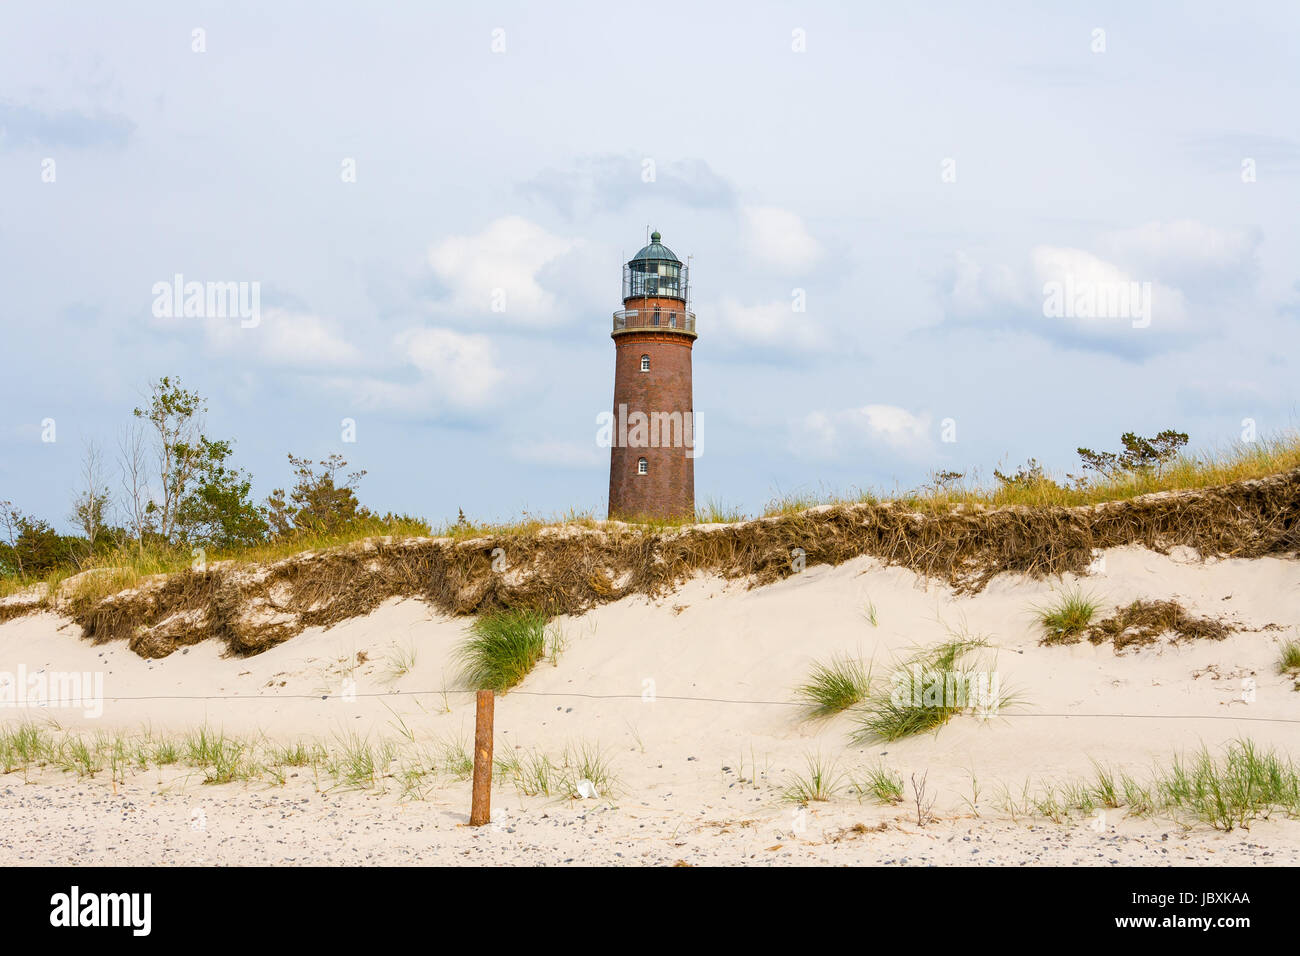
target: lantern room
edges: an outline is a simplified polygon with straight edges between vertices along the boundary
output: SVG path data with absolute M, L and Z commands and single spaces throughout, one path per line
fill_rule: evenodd
M 646 298 L 675 298 L 686 302 L 689 296 L 688 267 L 667 247 L 661 243 L 661 234 L 657 231 L 651 234 L 651 242 L 643 248 L 623 267 L 623 299 Z

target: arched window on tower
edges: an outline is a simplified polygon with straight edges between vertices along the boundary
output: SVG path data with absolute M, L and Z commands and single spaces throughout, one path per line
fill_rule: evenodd
M 640 361 L 640 372 L 648 372 L 650 369 L 650 356 L 648 355 L 642 355 Z
M 646 458 L 642 457 L 638 459 L 637 466 L 637 475 L 648 475 L 648 462 Z

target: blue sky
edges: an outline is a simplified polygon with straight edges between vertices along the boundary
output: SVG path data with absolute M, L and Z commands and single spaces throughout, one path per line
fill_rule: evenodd
M 1179 427 L 1200 447 L 1236 441 L 1247 418 L 1263 433 L 1295 425 L 1300 311 L 1300 9 L 1293 4 L 792 4 L 545 4 L 129 3 L 108 7 L 47 2 L 6 5 L 0 17 L 0 324 L 0 497 L 63 525 L 85 442 L 96 439 L 110 454 L 151 378 L 173 373 L 210 398 L 209 433 L 232 438 L 260 496 L 289 479 L 286 451 L 318 458 L 337 451 L 367 472 L 361 498 L 380 510 L 493 519 L 606 506 L 608 451 L 596 446 L 597 417 L 612 399 L 611 312 L 619 307 L 620 267 L 654 227 L 691 266 L 700 337 L 695 346 L 695 405 L 704 430 L 696 496 L 755 511 L 777 492 L 916 487 L 935 469 L 990 471 L 1034 457 L 1059 471 L 1076 468 L 1076 446 L 1115 447 L 1120 432 Z M 187 280 L 260 283 L 261 321 L 154 316 L 152 286 L 181 273 Z M 1150 321 L 1044 316 L 1046 282 L 1144 284 L 1151 292 Z M 342 441 L 342 419 L 356 421 L 356 442 Z M 43 420 L 56 421 L 56 441 L 42 441 Z

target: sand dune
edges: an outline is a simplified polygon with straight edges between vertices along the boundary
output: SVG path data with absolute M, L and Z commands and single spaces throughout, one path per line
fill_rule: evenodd
M 447 781 L 412 803 L 393 785 L 382 793 L 319 793 L 304 773 L 279 787 L 260 782 L 205 787 L 191 772 L 147 770 L 131 777 L 115 796 L 102 779 L 75 780 L 50 769 L 0 777 L 9 833 L 0 860 L 59 859 L 73 837 L 58 835 L 54 821 L 89 800 L 77 860 L 255 862 L 271 858 L 295 862 L 364 859 L 364 839 L 336 849 L 310 838 L 315 825 L 358 829 L 373 821 L 389 861 L 405 860 L 403 822 L 418 819 L 425 835 L 411 838 L 408 859 L 629 862 L 969 861 L 971 842 L 986 841 L 985 861 L 1157 862 L 1170 857 L 1170 840 L 1200 860 L 1300 860 L 1300 825 L 1274 820 L 1228 834 L 1110 813 L 1105 820 L 1010 820 L 998 805 L 997 792 L 1087 774 L 1095 761 L 1139 771 L 1181 749 L 1214 748 L 1241 737 L 1294 753 L 1300 694 L 1274 667 L 1282 641 L 1296 637 L 1300 611 L 1300 562 L 1270 558 L 1202 561 L 1193 553 L 1120 548 L 1105 553 L 1104 567 L 1084 578 L 1036 581 L 1004 574 L 978 594 L 956 595 L 948 587 L 866 558 L 808 570 L 760 589 L 700 576 L 659 600 L 628 598 L 558 622 L 565 649 L 496 702 L 497 744 L 557 753 L 578 742 L 601 746 L 619 779 L 616 791 L 585 802 L 518 796 L 507 785 L 497 790 L 497 825 L 480 834 L 455 829 L 468 812 L 468 784 Z M 403 725 L 423 740 L 467 740 L 473 732 L 473 699 L 455 690 L 453 651 L 466 625 L 413 600 L 392 600 L 372 613 L 325 630 L 313 628 L 252 658 L 222 657 L 219 643 L 210 640 L 158 660 L 140 659 L 120 641 L 96 646 L 79 638 L 77 627 L 51 613 L 21 617 L 0 625 L 0 667 L 105 672 L 102 718 L 68 709 L 0 712 L 4 722 L 52 719 L 64 727 L 184 733 L 201 724 L 276 739 L 398 738 Z M 812 663 L 838 652 L 858 653 L 882 667 L 915 647 L 936 644 L 955 632 L 983 637 L 1002 683 L 1018 692 L 1019 703 L 989 719 L 962 714 L 937 733 L 868 747 L 849 743 L 850 717 L 806 722 L 791 693 Z M 1235 631 L 1223 641 L 1170 642 L 1117 654 L 1110 645 L 1043 646 L 1032 610 L 1076 582 L 1110 608 L 1140 598 L 1176 599 L 1191 612 L 1227 620 Z M 846 772 L 880 761 L 907 777 L 924 772 L 940 820 L 921 830 L 907 808 L 861 804 L 849 793 L 801 812 L 779 801 L 781 783 L 816 753 Z M 233 843 L 217 848 L 190 833 L 190 812 L 207 806 L 209 826 L 229 827 Z M 262 819 L 296 850 L 262 844 L 255 822 Z M 155 843 L 143 838 L 142 820 L 183 830 Z M 126 799 L 133 807 L 119 827 L 117 807 Z M 857 822 L 885 831 L 853 833 Z

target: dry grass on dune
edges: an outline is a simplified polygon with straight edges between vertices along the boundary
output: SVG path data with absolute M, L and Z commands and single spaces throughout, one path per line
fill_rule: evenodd
M 1202 489 L 1278 475 L 1300 468 L 1300 433 L 1286 432 L 1277 436 L 1209 452 L 1183 455 L 1157 469 L 1064 484 L 1046 476 L 1030 481 L 982 487 L 970 481 L 935 483 L 924 489 L 890 496 L 869 491 L 846 498 L 832 493 L 783 495 L 769 503 L 761 518 L 790 517 L 815 508 L 843 508 L 861 505 L 890 505 L 923 515 L 945 514 L 961 507 L 986 508 L 1016 507 L 1065 508 L 1126 500 L 1153 493 Z M 435 528 L 417 519 L 365 519 L 334 533 L 297 535 L 227 552 L 210 552 L 207 563 L 261 565 L 307 552 L 358 544 L 370 538 L 445 538 L 457 543 L 484 538 L 522 538 L 555 528 L 599 530 L 606 526 L 590 512 L 571 511 L 551 518 L 526 515 L 520 521 L 495 523 L 460 520 Z M 134 586 L 152 575 L 185 572 L 194 562 L 188 547 L 161 551 L 129 547 L 100 558 L 82 573 L 59 569 L 40 581 L 0 576 L 0 599 L 35 589 L 51 594 L 61 591 L 69 578 L 77 578 L 73 586 L 84 596 L 106 596 Z M 692 519 L 640 522 L 637 527 L 649 533 L 682 530 L 697 524 L 741 524 L 750 519 L 739 511 L 709 498 Z M 8 613 L 0 604 L 0 620 Z
M 1042 641 L 1046 644 L 1063 644 L 1076 643 L 1085 638 L 1093 644 L 1112 643 L 1117 652 L 1154 643 L 1164 634 L 1169 634 L 1179 641 L 1204 640 L 1224 640 L 1233 630 L 1221 620 L 1195 615 L 1183 608 L 1178 602 L 1170 600 L 1137 600 L 1095 623 L 1086 622 L 1074 629 L 1051 632 Z
M 59 611 L 72 617 L 93 641 L 124 640 L 141 656 L 158 657 L 205 639 L 220 639 L 234 655 L 257 653 L 311 626 L 326 626 L 367 613 L 391 597 L 420 597 L 443 612 L 465 616 L 501 608 L 531 608 L 547 614 L 572 613 L 634 594 L 657 595 L 701 571 L 765 584 L 794 574 L 796 548 L 806 566 L 840 563 L 866 554 L 974 592 L 1000 572 L 1016 572 L 1035 576 L 1085 571 L 1095 549 L 1135 544 L 1161 551 L 1183 544 L 1204 553 L 1245 557 L 1291 553 L 1300 549 L 1300 471 L 1210 488 L 1152 495 L 1088 506 L 988 507 L 958 505 L 927 515 L 898 502 L 831 506 L 737 524 L 702 528 L 651 528 L 613 523 L 601 528 L 574 526 L 489 534 L 474 538 L 382 538 L 286 557 L 261 566 L 221 563 L 141 580 L 128 590 L 106 595 L 70 582 L 54 601 Z M 35 609 L 34 604 L 0 604 L 5 617 Z M 497 556 L 505 558 L 503 571 L 492 567 Z
M 98 556 L 79 570 L 61 568 L 36 581 L 0 576 L 0 599 L 19 594 L 74 592 L 81 597 L 102 597 L 135 587 L 151 576 L 187 571 L 195 565 L 195 554 L 187 547 L 160 549 L 153 547 L 141 548 L 132 544 Z M 305 552 L 342 546 L 381 536 L 408 537 L 431 535 L 429 524 L 416 519 L 389 519 L 374 517 L 353 522 L 341 531 L 329 533 L 300 533 L 227 552 L 213 551 L 206 555 L 206 563 L 233 562 L 246 565 L 258 565 Z M 4 619 L 4 605 L 0 605 L 0 620 Z
M 571 515 L 559 526 L 532 520 L 519 525 L 484 527 L 457 522 L 435 538 L 421 522 L 368 528 L 381 534 L 355 541 L 346 536 L 278 542 L 227 557 L 213 556 L 201 571 L 172 558 L 124 555 L 121 562 L 0 599 L 0 621 L 47 607 L 72 617 L 93 641 L 124 640 L 141 656 L 159 657 L 200 640 L 219 639 L 235 654 L 254 654 L 312 626 L 326 626 L 367 613 L 391 597 L 420 597 L 447 614 L 467 615 L 503 608 L 531 609 L 547 614 L 572 613 L 634 594 L 657 595 L 699 572 L 765 584 L 795 573 L 797 553 L 804 566 L 834 565 L 866 554 L 969 591 L 978 591 L 997 574 L 1009 572 L 1038 576 L 1085 572 L 1095 549 L 1137 544 L 1160 552 L 1181 544 L 1205 554 L 1251 557 L 1300 551 L 1300 441 L 1293 437 L 1246 446 L 1217 457 L 1184 458 L 1167 466 L 1162 473 L 1069 489 L 1050 481 L 978 494 L 944 491 L 893 501 L 836 502 L 738 523 L 708 525 L 596 523 L 589 516 Z
M 1105 476 L 1094 474 L 1089 481 L 1058 481 L 1045 473 L 1026 481 L 1000 482 L 988 487 L 965 478 L 952 481 L 937 481 L 923 489 L 892 495 L 865 492 L 850 500 L 830 494 L 789 495 L 770 502 L 766 515 L 788 514 L 823 505 L 894 502 L 924 513 L 941 512 L 960 505 L 989 507 L 1073 507 L 1125 500 L 1162 492 L 1197 490 L 1273 476 L 1300 468 L 1300 433 L 1289 431 L 1247 443 L 1238 443 L 1207 451 L 1183 454 L 1156 468 Z

